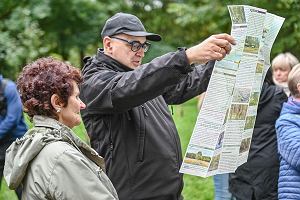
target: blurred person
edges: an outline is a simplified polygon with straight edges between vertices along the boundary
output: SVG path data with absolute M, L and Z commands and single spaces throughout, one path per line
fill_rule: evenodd
M 229 191 L 229 174 L 227 173 L 223 174 L 218 174 L 213 176 L 214 186 L 214 199 L 217 200 L 232 200 L 234 199 L 232 194 Z
M 284 53 L 281 53 L 276 56 L 272 61 L 273 76 L 273 80 L 275 84 L 283 88 L 283 89 L 287 96 L 291 95 L 290 94 L 290 90 L 289 92 L 287 81 L 288 81 L 288 75 L 289 73 L 295 65 L 299 63 L 298 59 L 292 54 L 288 52 Z
M 8 79 L 3 78 L 2 74 L 0 74 L 0 187 L 3 174 L 4 167 L 5 161 L 5 154 L 6 150 L 12 143 L 14 141 L 18 138 L 22 137 L 25 133 L 27 131 L 27 127 L 24 120 L 23 113 L 23 109 L 20 97 L 15 83 Z M 15 188 L 18 198 L 21 199 L 21 188 Z
M 289 74 L 288 79 L 288 85 L 291 95 L 288 100 L 288 102 L 284 103 L 282 109 L 280 116 L 276 123 L 276 127 L 278 142 L 278 149 L 280 161 L 279 177 L 278 184 L 278 198 L 286 200 L 295 199 L 300 199 L 300 161 L 299 163 L 300 157 L 300 63 L 293 67 L 293 68 Z
M 145 53 L 150 47 L 150 41 L 161 41 L 161 35 L 147 32 L 142 23 L 136 16 L 125 13 L 117 13 L 106 21 L 101 33 L 104 49 L 99 49 L 95 56 L 86 58 L 83 70 L 84 81 L 81 86 L 82 90 L 81 97 L 87 105 L 87 109 L 82 111 L 82 115 L 87 131 L 90 135 L 92 147 L 105 158 L 108 174 L 118 193 L 120 200 L 175 200 L 182 199 L 181 193 L 183 186 L 182 174 L 178 173 L 182 161 L 182 155 L 179 136 L 168 108 L 168 104 L 180 104 L 198 95 L 206 90 L 211 75 L 215 60 L 220 60 L 230 52 L 234 39 L 228 34 L 213 35 L 199 44 L 190 48 L 181 48 L 175 52 L 168 53 L 145 64 L 141 64 Z M 193 63 L 203 63 L 195 67 Z
M 274 84 L 272 76 L 272 70 L 270 67 L 265 77 L 259 100 L 256 119 L 253 132 L 248 158 L 247 162 L 237 168 L 236 172 L 230 175 L 230 179 L 229 190 L 237 200 L 274 200 L 278 199 L 277 184 L 278 183 L 279 161 L 275 123 L 279 116 L 283 103 L 287 101 L 287 97 L 282 88 Z
M 22 72 L 19 77 L 17 83 L 21 96 L 25 111 L 32 120 L 34 127 L 28 131 L 21 139 L 15 141 L 7 150 L 5 163 L 4 176 L 10 189 L 14 189 L 21 185 L 23 186 L 22 199 L 67 199 L 71 200 L 80 199 L 89 199 L 114 200 L 118 199 L 115 189 L 104 172 L 104 160 L 90 147 L 78 138 L 71 129 L 81 123 L 80 110 L 85 108 L 85 104 L 80 100 L 78 85 L 82 80 L 80 71 L 70 65 L 52 58 L 41 58 L 24 67 Z

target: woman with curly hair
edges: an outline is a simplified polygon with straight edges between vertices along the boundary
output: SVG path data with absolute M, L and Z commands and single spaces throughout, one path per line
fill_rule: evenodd
M 80 110 L 85 108 L 85 104 L 79 99 L 79 90 L 78 85 L 82 80 L 80 71 L 70 65 L 52 58 L 41 58 L 32 63 L 25 66 L 17 81 L 18 86 L 25 111 L 33 120 L 34 127 L 27 132 L 24 137 L 14 142 L 7 151 L 4 173 L 5 178 L 10 189 L 15 189 L 22 184 L 23 188 L 22 199 L 95 199 L 110 200 L 119 199 L 112 184 L 104 172 L 104 160 L 90 147 L 79 139 L 71 130 L 74 126 L 79 125 L 81 121 Z

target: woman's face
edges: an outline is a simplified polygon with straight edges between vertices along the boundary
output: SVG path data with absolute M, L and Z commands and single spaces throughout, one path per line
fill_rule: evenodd
M 74 80 L 73 85 L 73 91 L 72 95 L 68 98 L 68 103 L 66 107 L 62 107 L 60 112 L 58 114 L 59 120 L 57 120 L 70 128 L 74 128 L 73 127 L 78 125 L 81 123 L 81 119 L 80 110 L 85 108 L 87 106 L 80 100 L 79 95 L 79 90 L 78 86 Z
M 288 66 L 283 66 L 281 67 L 274 67 L 273 70 L 273 75 L 275 80 L 280 83 L 283 83 L 288 81 L 288 77 L 289 73 L 291 70 L 292 69 Z

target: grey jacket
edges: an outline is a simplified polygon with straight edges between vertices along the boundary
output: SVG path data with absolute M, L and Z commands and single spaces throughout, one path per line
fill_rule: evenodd
M 94 199 L 109 200 L 115 200 L 119 198 L 112 184 L 104 172 L 104 160 L 95 151 L 77 137 L 69 128 L 55 120 L 50 118 L 39 116 L 34 116 L 33 120 L 35 127 L 29 130 L 22 139 L 18 139 L 7 149 L 5 163 L 4 176 L 10 189 L 16 189 L 21 183 L 23 187 L 22 199 L 57 199 L 61 200 L 65 199 L 76 200 L 74 199 L 90 200 Z

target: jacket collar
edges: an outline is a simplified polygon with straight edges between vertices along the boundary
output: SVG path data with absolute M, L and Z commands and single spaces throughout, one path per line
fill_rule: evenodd
M 53 134 L 58 134 L 60 138 L 64 141 L 75 144 L 75 148 L 76 147 L 82 148 L 80 147 L 86 148 L 87 145 L 83 142 L 82 142 L 80 138 L 75 135 L 75 134 L 70 128 L 56 120 L 52 118 L 44 116 L 36 115 L 33 118 L 33 123 L 36 128 L 47 128 L 54 129 Z
M 125 72 L 134 70 L 122 64 L 113 58 L 105 54 L 104 55 L 104 50 L 101 48 L 99 48 L 95 57 L 92 62 L 99 65 L 100 64 L 105 64 L 105 66 L 113 70 L 118 71 Z
M 80 151 L 86 156 L 93 161 L 105 171 L 105 165 L 104 161 L 102 157 L 98 155 L 98 153 L 88 145 L 82 141 L 79 137 L 77 137 L 71 129 L 58 121 L 52 118 L 47 117 L 45 116 L 35 115 L 33 118 L 33 122 L 36 128 L 37 127 L 44 127 L 59 130 L 57 131 L 61 133 L 60 136 L 62 140 L 74 145 L 75 148 L 79 148 Z
M 56 120 L 52 118 L 38 115 L 35 115 L 33 118 L 33 122 L 36 127 L 46 127 L 56 129 L 61 129 L 62 126 L 66 126 L 62 124 Z

